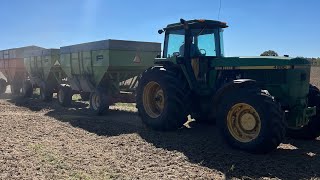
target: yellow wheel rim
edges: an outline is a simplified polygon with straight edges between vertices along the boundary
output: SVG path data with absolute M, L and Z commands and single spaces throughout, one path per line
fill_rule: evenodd
M 253 107 L 248 104 L 244 103 L 236 103 L 229 111 L 227 117 L 227 123 L 228 129 L 231 135 L 237 140 L 241 142 L 249 142 L 253 140 L 258 137 L 259 134 L 261 129 L 261 121 L 260 117 L 258 113 Z
M 159 117 L 163 111 L 165 103 L 164 94 L 163 90 L 162 89 L 159 84 L 153 81 L 151 81 L 144 87 L 143 96 L 143 102 L 144 108 L 146 112 L 150 117 L 155 118 Z

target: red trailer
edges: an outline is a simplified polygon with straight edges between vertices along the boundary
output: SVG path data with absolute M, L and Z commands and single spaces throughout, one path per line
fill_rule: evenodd
M 24 54 L 26 51 L 43 49 L 43 48 L 35 46 L 29 46 L 25 47 L 19 48 L 4 50 L 0 51 L 0 72 L 5 76 L 6 80 L 1 78 L 0 81 L 0 94 L 3 94 L 6 90 L 6 88 L 9 84 L 11 87 L 11 92 L 14 94 L 19 94 L 23 84 L 23 82 L 27 76 L 27 73 L 24 64 Z

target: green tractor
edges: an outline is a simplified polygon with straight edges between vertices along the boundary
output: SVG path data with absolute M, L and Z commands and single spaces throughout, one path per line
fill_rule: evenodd
M 186 21 L 181 18 L 180 23 L 171 24 L 158 32 L 165 33 L 163 56 L 155 58 L 155 65 L 144 72 L 141 76 L 138 87 L 136 100 L 138 110 L 143 122 L 149 127 L 156 130 L 163 131 L 175 130 L 183 126 L 187 122 L 189 114 L 198 122 L 211 123 L 215 122 L 229 144 L 233 147 L 253 153 L 266 153 L 276 149 L 283 140 L 286 134 L 294 138 L 315 139 L 320 135 L 320 92 L 318 88 L 309 84 L 311 64 L 305 59 L 301 58 L 277 57 L 224 57 L 223 40 L 223 29 L 228 27 L 226 23 L 212 20 L 196 20 Z

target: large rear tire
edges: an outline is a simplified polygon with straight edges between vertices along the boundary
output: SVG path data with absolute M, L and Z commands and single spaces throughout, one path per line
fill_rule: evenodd
M 164 131 L 175 130 L 183 126 L 183 124 L 187 121 L 187 117 L 190 111 L 191 98 L 191 92 L 188 84 L 184 77 L 183 73 L 178 69 L 172 69 L 164 67 L 153 67 L 146 70 L 141 76 L 137 90 L 136 103 L 137 101 L 137 107 L 142 120 L 147 126 L 155 130 Z
M 60 85 L 58 91 L 57 98 L 60 105 L 66 107 L 71 105 L 72 99 L 72 95 L 73 95 L 71 87 L 68 85 Z
M 90 98 L 90 109 L 96 113 L 97 115 L 101 115 L 105 114 L 108 110 L 109 109 L 110 101 L 108 97 L 104 91 L 100 90 L 96 90 L 95 92 L 91 93 Z
M 6 80 L 2 79 L 0 79 L 0 95 L 5 93 L 7 88 L 7 84 Z
M 316 115 L 309 119 L 309 123 L 301 128 L 299 129 L 288 129 L 287 131 L 287 135 L 290 137 L 298 139 L 311 140 L 313 140 L 320 136 L 320 90 L 316 87 L 312 85 L 310 85 L 308 99 L 308 106 L 311 107 L 316 106 Z
M 33 93 L 33 88 L 31 83 L 30 80 L 27 80 L 23 82 L 22 91 L 22 96 L 26 98 L 28 98 L 32 97 Z
M 217 123 L 224 137 L 231 146 L 252 153 L 267 153 L 276 149 L 283 140 L 285 135 L 286 126 L 285 125 L 285 117 L 283 112 L 279 103 L 275 102 L 273 98 L 266 92 L 256 87 L 244 87 L 224 96 L 223 103 L 219 106 Z
M 49 88 L 48 87 L 45 83 L 42 83 L 40 86 L 40 99 L 43 101 L 48 102 L 52 101 L 53 97 L 53 90 Z

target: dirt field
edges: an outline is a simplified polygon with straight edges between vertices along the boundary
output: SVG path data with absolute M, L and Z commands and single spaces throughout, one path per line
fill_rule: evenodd
M 127 105 L 121 104 L 115 107 L 108 115 L 101 117 L 94 116 L 87 108 L 87 104 L 80 102 L 75 102 L 73 108 L 62 108 L 55 102 L 51 104 L 41 102 L 37 99 L 25 100 L 16 98 L 10 99 L 6 94 L 0 101 L 0 136 L 1 140 L 0 153 L 0 179 L 229 179 L 233 178 L 238 179 L 276 178 L 285 179 L 314 179 L 320 176 L 320 140 L 310 141 L 301 141 L 288 139 L 273 153 L 266 155 L 254 155 L 231 149 L 222 140 L 216 127 L 190 123 L 191 128 L 186 127 L 174 132 L 166 133 L 155 132 L 144 127 L 132 104 Z M 320 67 L 317 72 L 313 71 L 313 83 L 320 77 Z

